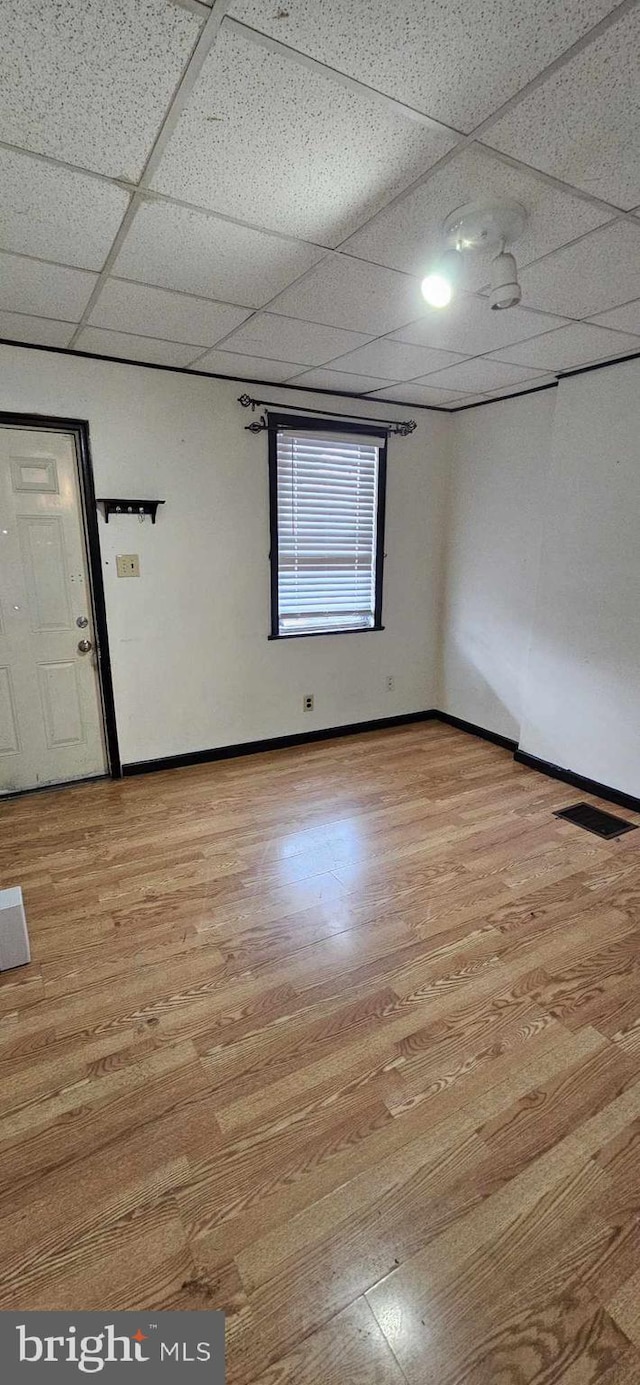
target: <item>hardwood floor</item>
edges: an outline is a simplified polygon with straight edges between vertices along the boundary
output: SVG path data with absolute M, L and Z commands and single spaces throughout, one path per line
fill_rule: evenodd
M 592 1385 L 637 1385 L 640 1380 L 640 831 L 607 843 L 551 816 L 585 795 L 516 764 L 506 751 L 434 722 L 184 770 L 36 795 L 0 804 L 0 884 L 23 884 L 34 963 L 0 978 L 0 1309 L 225 1308 L 229 1381 L 236 1385 Z

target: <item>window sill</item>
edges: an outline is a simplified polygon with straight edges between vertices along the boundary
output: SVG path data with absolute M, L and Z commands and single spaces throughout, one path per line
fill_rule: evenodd
M 324 631 L 302 632 L 287 634 L 275 634 L 273 633 L 268 636 L 268 641 L 288 641 L 294 639 L 300 639 L 359 634 L 369 634 L 385 630 L 384 625 L 380 624 L 369 627 L 356 627 Z

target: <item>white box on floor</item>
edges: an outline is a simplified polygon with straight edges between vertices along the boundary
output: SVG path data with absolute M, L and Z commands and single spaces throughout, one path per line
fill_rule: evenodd
M 0 890 L 0 972 L 29 963 L 31 959 L 26 920 L 21 888 L 19 886 L 8 889 Z

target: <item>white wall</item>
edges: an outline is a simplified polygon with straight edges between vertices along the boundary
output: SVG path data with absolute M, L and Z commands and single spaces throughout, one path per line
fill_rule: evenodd
M 443 620 L 441 707 L 466 720 L 519 740 L 522 751 L 627 793 L 640 797 L 640 360 L 635 360 L 563 380 L 557 389 L 473 409 L 453 416 L 452 458 L 449 482 Z
M 544 532 L 520 746 L 533 755 L 633 795 L 640 796 L 640 359 L 562 381 L 559 387 L 552 437 L 550 478 L 544 505 Z
M 89 420 L 97 494 L 146 494 L 167 500 L 155 527 L 125 518 L 100 527 L 119 736 L 123 761 L 131 762 L 436 707 L 515 739 L 531 754 L 637 796 L 640 791 L 640 364 L 637 360 L 569 379 L 554 390 L 449 415 L 335 398 L 335 408 L 396 418 L 415 412 L 417 433 L 390 444 L 383 633 L 269 642 L 267 439 L 246 433 L 247 414 L 237 405 L 240 384 L 6 346 L 0 351 L 0 409 Z M 251 391 L 299 407 L 331 407 L 332 399 L 266 386 Z M 140 553 L 141 579 L 116 579 L 114 555 L 131 551 Z M 315 713 L 302 713 L 302 695 L 315 693 Z
M 12 347 L 0 347 L 0 410 L 88 419 L 97 495 L 154 496 L 165 500 L 155 527 L 128 518 L 99 521 L 120 749 L 124 763 L 421 710 L 434 705 L 437 679 L 440 560 L 448 416 L 392 405 L 381 406 L 249 384 L 249 392 L 281 402 L 401 418 L 413 413 L 419 424 L 413 437 L 392 440 L 389 447 L 383 633 L 269 642 L 269 541 L 266 437 L 245 432 L 248 416 L 237 403 L 242 384 Z M 141 579 L 116 579 L 114 558 L 119 551 L 140 553 Z M 314 693 L 315 712 L 302 713 L 302 696 Z M 395 676 L 394 692 L 386 691 L 387 675 Z
M 453 434 L 447 513 L 446 576 L 444 593 L 442 665 L 439 707 L 463 719 L 516 740 L 520 734 L 526 658 L 531 630 L 555 395 L 555 389 L 467 410 L 451 415 Z

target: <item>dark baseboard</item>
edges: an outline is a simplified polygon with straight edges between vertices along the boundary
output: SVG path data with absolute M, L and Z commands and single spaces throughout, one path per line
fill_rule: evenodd
M 640 812 L 640 798 L 634 796 L 546 761 L 521 750 L 517 749 L 514 755 L 515 760 L 529 768 L 566 783 L 586 792 L 636 812 Z
M 488 740 L 512 752 L 515 761 L 529 768 L 608 801 L 633 811 L 640 812 L 640 799 L 607 785 L 580 775 L 520 750 L 516 741 L 441 711 L 436 711 L 435 715 L 437 719 L 456 728 Z
M 518 749 L 517 741 L 439 710 L 431 709 L 418 712 L 399 715 L 329 728 L 180 754 L 146 761 L 133 762 L 122 765 L 122 772 L 125 777 L 180 768 L 281 749 L 432 720 L 438 720 L 457 729 L 489 741 L 511 752 L 518 763 L 623 807 L 640 813 L 640 799 L 552 764 Z
M 195 765 L 317 742 L 372 731 L 436 719 L 439 714 L 434 710 L 425 710 L 419 712 L 403 714 L 362 722 L 267 739 L 181 754 L 147 761 L 131 762 L 122 766 L 123 777 Z
M 518 744 L 517 740 L 511 739 L 498 733 L 466 721 L 446 712 L 436 711 L 435 715 L 438 720 L 466 732 L 487 740 L 513 752 L 517 749 Z

